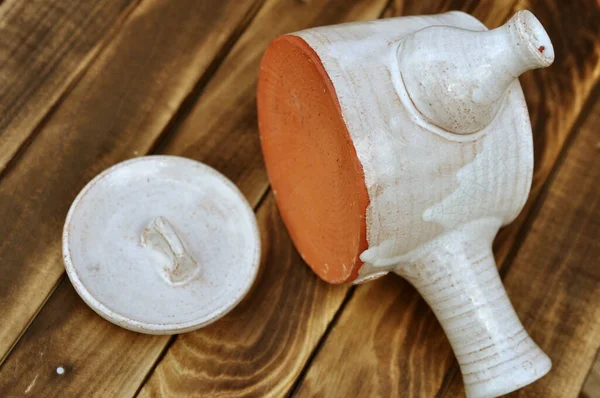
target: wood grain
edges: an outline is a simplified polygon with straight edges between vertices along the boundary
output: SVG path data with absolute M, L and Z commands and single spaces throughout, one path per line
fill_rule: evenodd
M 298 396 L 343 396 L 361 388 L 365 390 L 374 385 L 372 395 L 426 397 L 435 395 L 457 372 L 451 349 L 431 311 L 423 305 L 414 305 L 416 292 L 402 279 L 392 276 L 363 286 L 359 286 L 308 372 L 298 391 Z M 569 7 L 561 7 L 562 3 L 554 1 L 502 2 L 446 2 L 438 7 L 436 2 L 400 1 L 392 11 L 406 14 L 439 12 L 449 8 L 460 8 L 475 15 L 490 27 L 498 26 L 515 11 L 522 8 L 530 9 L 541 21 L 553 40 L 557 59 L 551 68 L 525 74 L 521 79 L 532 120 L 536 160 L 533 185 L 529 200 L 521 216 L 499 234 L 495 244 L 496 259 L 500 266 L 508 258 L 521 233 L 521 229 L 565 142 L 590 91 L 598 79 L 600 68 L 598 60 L 600 53 L 600 28 L 596 22 L 600 16 L 598 3 L 581 0 L 569 3 Z M 406 337 L 400 326 L 384 328 L 390 322 L 389 318 L 373 315 L 381 312 L 360 302 L 360 297 L 369 297 L 369 301 L 390 310 L 384 313 L 389 317 L 392 310 L 399 312 L 403 318 L 415 319 Z M 407 339 L 416 343 L 410 350 L 395 349 L 373 350 L 380 341 L 403 341 Z M 362 365 L 366 362 L 379 363 L 378 367 L 369 367 L 370 372 Z M 337 382 L 324 384 L 323 377 Z M 398 291 L 404 292 L 402 300 L 398 299 Z M 340 366 L 339 358 L 344 358 L 344 366 Z M 361 322 L 366 317 L 370 322 Z M 362 327 L 354 328 L 358 322 Z
M 600 179 L 600 139 L 597 128 L 600 121 L 600 101 L 596 101 L 594 108 L 566 152 L 556 173 L 549 182 L 548 190 L 542 194 L 542 206 L 535 218 L 504 279 L 506 289 L 531 336 L 553 360 L 553 367 L 546 377 L 508 396 L 560 398 L 577 397 L 600 346 L 600 269 L 598 261 L 600 257 Z M 464 395 L 458 374 L 454 379 L 445 397 L 459 397 Z
M 139 1 L 135 0 L 109 0 L 72 2 L 67 0 L 29 1 L 7 0 L 0 5 L 0 83 L 0 173 L 18 150 L 34 132 L 36 127 L 89 64 L 102 46 L 120 26 Z
M 64 270 L 60 245 L 62 228 L 68 208 L 78 192 L 94 175 L 116 162 L 147 153 L 202 75 L 214 68 L 213 59 L 219 61 L 231 46 L 230 41 L 238 36 L 248 16 L 256 13 L 256 0 L 220 1 L 171 0 L 143 2 L 131 15 L 123 27 L 45 124 L 36 138 L 13 166 L 8 168 L 0 184 L 0 220 L 11 228 L 0 228 L 0 299 L 3 304 L 0 308 L 0 358 L 4 357 L 55 287 Z
M 63 278 L 57 290 L 48 301 L 23 338 L 22 342 L 3 365 L 0 374 L 0 396 L 5 397 L 31 396 L 36 397 L 94 397 L 133 396 L 139 383 L 143 380 L 146 374 L 147 358 L 156 358 L 160 355 L 161 345 L 167 338 L 162 336 L 138 335 L 116 326 L 108 322 L 99 320 L 99 316 L 88 307 L 84 305 L 67 278 Z M 59 367 L 64 368 L 64 374 L 60 375 L 56 372 Z M 100 341 L 96 336 L 110 336 Z M 125 353 L 120 350 L 123 346 L 129 347 Z M 82 330 L 78 325 L 87 325 Z M 128 384 L 123 380 L 132 380 Z
M 261 231 L 263 250 L 261 273 L 251 292 L 242 303 L 222 320 L 198 331 L 179 336 L 140 393 L 139 397 L 156 396 L 223 396 L 254 397 L 283 396 L 290 389 L 308 357 L 344 298 L 348 287 L 330 285 L 318 279 L 304 263 L 294 248 L 277 210 L 273 197 L 270 193 L 257 214 Z
M 156 138 L 156 131 L 164 125 L 148 126 L 145 135 L 114 137 L 123 140 L 121 144 L 111 141 L 109 145 L 123 157 L 142 153 L 150 147 L 164 153 L 184 155 L 203 161 L 218 169 L 238 184 L 252 204 L 256 205 L 267 188 L 268 183 L 261 156 L 255 117 L 255 84 L 259 61 L 266 44 L 279 33 L 300 29 L 309 25 L 332 23 L 344 19 L 375 18 L 385 6 L 384 1 L 375 2 L 361 1 L 351 2 L 337 0 L 316 2 L 308 4 L 274 0 L 266 4 L 257 21 L 245 33 L 207 87 L 196 87 L 190 96 L 203 94 L 197 106 L 191 101 L 185 101 L 180 117 L 189 116 L 184 122 L 170 121 L 162 136 L 176 136 L 174 141 L 153 142 L 149 147 L 147 142 Z M 60 358 L 60 362 L 69 364 L 72 373 L 86 375 L 96 372 L 116 372 L 98 379 L 93 386 L 99 396 L 119 394 L 132 395 L 141 384 L 145 373 L 149 371 L 169 341 L 167 337 L 146 336 L 128 332 L 111 325 L 106 326 L 106 321 L 90 313 L 83 302 L 73 293 L 71 285 L 65 281 L 37 317 L 3 366 L 0 373 L 0 389 L 15 394 L 26 389 L 39 373 L 54 378 L 49 387 L 42 383 L 36 383 L 30 390 L 48 395 L 57 394 L 63 389 L 73 395 L 80 396 L 89 391 L 86 377 L 56 378 L 54 365 L 44 361 L 28 360 L 43 351 L 46 358 Z M 58 343 L 51 349 L 45 349 L 44 340 L 34 338 L 41 329 L 47 331 L 49 338 Z M 53 313 L 62 307 L 75 308 L 59 318 Z M 88 337 L 83 340 L 70 339 L 72 329 Z M 145 117 L 161 108 L 147 107 Z M 108 346 L 103 342 L 115 339 L 120 343 Z M 63 344 L 70 344 L 70 351 L 60 351 Z M 97 92 L 97 101 L 109 91 Z M 285 388 L 272 382 L 273 390 Z M 79 317 L 76 313 L 89 313 L 88 317 Z M 118 131 L 132 134 L 130 128 Z M 65 200 L 65 211 L 72 198 Z M 88 361 L 90 355 L 99 360 Z M 149 33 L 140 31 L 138 37 Z M 109 162 L 118 155 L 110 155 Z M 298 295 L 297 299 L 300 303 L 304 299 Z M 307 271 L 306 276 L 315 277 Z M 100 73 L 95 79 L 103 78 Z M 306 347 L 292 346 L 297 349 Z M 314 346 L 314 337 L 310 342 Z
M 600 397 L 600 355 L 597 355 L 591 370 L 590 371 L 582 389 L 580 396 L 580 398 L 596 398 Z
M 439 332 L 440 327 L 434 316 L 423 316 L 431 310 L 412 286 L 398 276 L 390 275 L 358 287 L 333 328 L 301 383 L 294 397 L 434 397 L 440 385 L 431 381 L 440 381 L 444 376 L 446 370 L 452 363 L 453 357 L 436 355 L 437 351 L 444 354 L 448 342 L 444 334 Z

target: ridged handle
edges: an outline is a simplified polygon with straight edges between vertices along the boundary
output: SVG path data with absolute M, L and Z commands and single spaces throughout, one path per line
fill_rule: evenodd
M 531 383 L 546 374 L 551 369 L 551 361 L 529 336 L 520 321 L 506 293 L 498 273 L 491 248 L 491 240 L 480 229 L 483 224 L 476 223 L 462 230 L 441 238 L 434 251 L 423 255 L 416 263 L 399 268 L 397 272 L 410 281 L 433 309 L 451 344 L 460 366 L 467 396 L 473 398 L 494 397 L 508 393 Z

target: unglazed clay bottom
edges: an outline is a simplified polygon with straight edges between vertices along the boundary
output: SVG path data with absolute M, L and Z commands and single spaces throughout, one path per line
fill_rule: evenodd
M 334 88 L 317 55 L 302 38 L 295 36 L 282 36 L 271 44 L 264 58 L 258 90 L 259 109 L 268 109 L 273 111 L 260 113 L 259 120 L 265 160 L 269 166 L 269 176 L 281 214 L 303 259 L 310 264 L 319 276 L 332 283 L 343 283 L 357 278 L 361 263 L 359 256 L 367 248 L 365 212 L 369 201 L 362 168 L 340 110 Z
M 261 65 L 258 92 L 258 113 L 262 146 L 268 173 L 282 217 L 300 254 L 321 278 L 331 283 L 362 282 L 394 271 L 411 282 L 429 303 L 444 328 L 460 364 L 468 397 L 493 397 L 511 392 L 540 378 L 551 369 L 551 361 L 526 333 L 506 294 L 496 268 L 491 246 L 498 229 L 515 219 L 528 197 L 533 171 L 533 152 L 530 122 L 523 94 L 516 76 L 528 70 L 550 65 L 554 57 L 552 45 L 540 22 L 529 12 L 519 12 L 503 27 L 489 31 L 476 19 L 458 11 L 434 16 L 407 17 L 311 29 L 278 38 L 268 47 Z

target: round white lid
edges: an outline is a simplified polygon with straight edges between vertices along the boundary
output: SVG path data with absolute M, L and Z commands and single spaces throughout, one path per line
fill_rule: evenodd
M 260 240 L 254 212 L 242 194 L 232 182 L 215 170 L 199 162 L 175 156 L 148 156 L 125 161 L 104 171 L 85 186 L 73 203 L 68 213 L 63 233 L 63 253 L 66 271 L 77 292 L 90 307 L 107 320 L 133 331 L 154 334 L 170 334 L 190 331 L 214 322 L 235 307 L 249 290 L 257 275 L 260 259 Z

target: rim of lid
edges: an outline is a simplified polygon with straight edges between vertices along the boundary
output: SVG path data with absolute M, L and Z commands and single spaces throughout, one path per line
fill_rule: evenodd
M 92 179 L 79 193 L 73 202 L 68 212 L 65 222 L 62 235 L 62 249 L 65 268 L 68 276 L 76 291 L 88 306 L 105 319 L 119 326 L 132 331 L 149 334 L 174 334 L 186 332 L 198 329 L 213 323 L 228 313 L 240 303 L 251 289 L 258 275 L 261 257 L 261 246 L 260 233 L 254 211 L 243 194 L 234 183 L 217 170 L 201 162 L 179 156 L 165 155 L 148 155 L 126 160 L 108 168 Z M 93 296 L 80 278 L 76 268 L 72 261 L 69 245 L 70 227 L 74 213 L 81 202 L 95 185 L 110 174 L 119 169 L 135 163 L 160 159 L 171 161 L 175 160 L 188 163 L 200 168 L 218 178 L 240 201 L 241 206 L 248 217 L 252 227 L 252 238 L 256 243 L 256 249 L 250 266 L 251 274 L 239 297 L 229 305 L 216 312 L 209 318 L 201 321 L 195 320 L 176 323 L 149 323 L 129 318 L 114 311 L 109 308 Z

